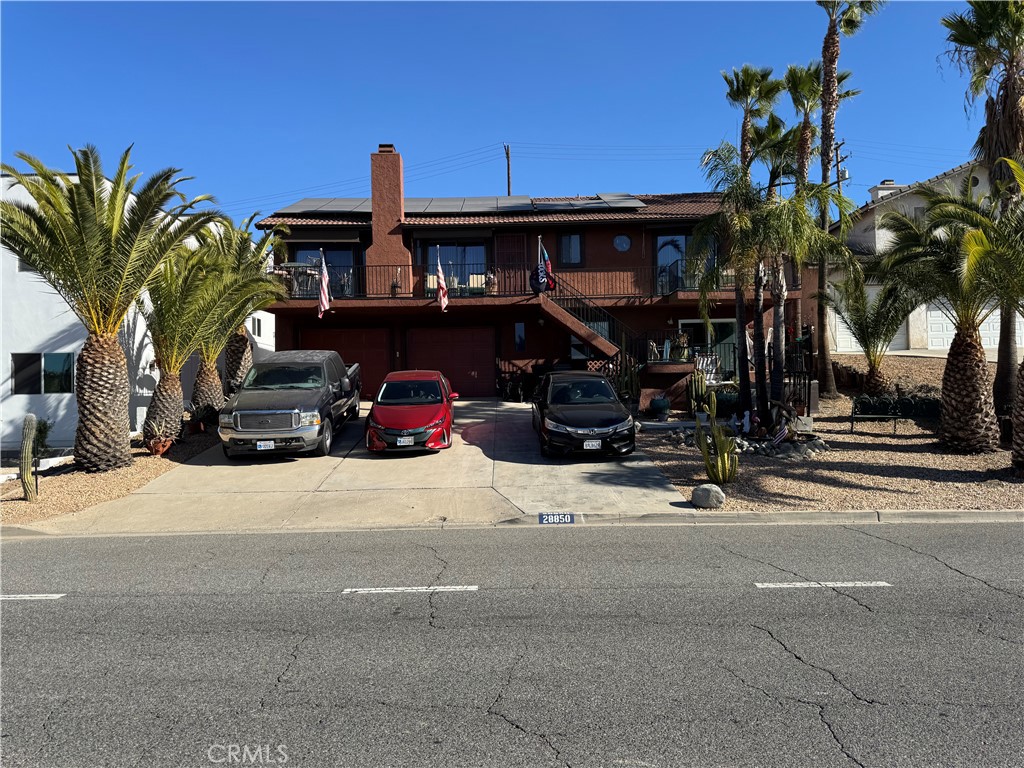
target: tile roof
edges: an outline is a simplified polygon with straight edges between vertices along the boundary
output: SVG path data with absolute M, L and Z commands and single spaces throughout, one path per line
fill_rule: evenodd
M 407 213 L 403 226 L 433 226 L 550 223 L 650 221 L 681 219 L 698 219 L 716 212 L 720 206 L 721 194 L 712 192 L 639 195 L 633 196 L 645 204 L 643 208 L 600 210 L 574 209 L 569 203 L 592 200 L 597 201 L 597 197 L 532 198 L 533 204 L 547 204 L 555 209 L 503 213 L 425 214 Z M 292 226 L 369 226 L 370 215 L 360 216 L 347 212 L 332 215 L 327 213 L 302 215 L 274 214 L 258 222 L 258 228 L 266 228 L 281 224 Z M 559 210 L 558 203 L 566 203 L 565 207 Z

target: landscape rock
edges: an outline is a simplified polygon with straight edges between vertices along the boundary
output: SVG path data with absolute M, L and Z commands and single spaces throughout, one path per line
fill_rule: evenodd
M 725 501 L 725 495 L 719 486 L 712 484 L 703 484 L 694 488 L 691 495 L 691 502 L 695 507 L 705 509 L 716 509 L 721 507 Z

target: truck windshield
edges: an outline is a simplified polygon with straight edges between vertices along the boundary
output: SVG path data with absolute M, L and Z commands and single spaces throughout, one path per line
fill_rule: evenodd
M 250 369 L 243 382 L 242 388 L 250 390 L 257 389 L 313 389 L 323 387 L 324 379 L 322 368 L 316 365 L 261 365 L 257 364 Z
M 377 402 L 384 405 L 420 405 L 440 402 L 442 398 L 439 383 L 435 380 L 413 381 L 403 381 L 385 382 L 378 395 Z

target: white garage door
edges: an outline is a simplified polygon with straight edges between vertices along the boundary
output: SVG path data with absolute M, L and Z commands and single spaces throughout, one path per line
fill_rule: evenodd
M 834 311 L 829 310 L 829 330 L 832 341 L 833 351 L 837 353 L 859 353 L 863 351 L 844 322 L 838 317 Z M 908 326 L 905 320 L 888 347 L 889 350 L 905 350 L 909 348 Z M 873 299 L 881 289 L 876 286 L 867 286 L 869 298 Z
M 928 304 L 927 312 L 928 349 L 948 349 L 955 333 L 955 327 L 936 304 Z M 1000 327 L 999 310 L 994 310 L 982 324 L 980 328 L 982 346 L 986 348 L 998 348 Z M 1017 341 L 1019 345 L 1024 338 L 1024 318 L 1017 316 Z

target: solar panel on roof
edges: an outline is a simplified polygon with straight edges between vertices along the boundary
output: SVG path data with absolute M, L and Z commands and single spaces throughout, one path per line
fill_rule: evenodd
M 646 207 L 646 205 L 631 195 L 626 193 L 598 193 L 597 197 L 607 203 L 610 207 L 615 208 L 633 209 Z
M 279 213 L 305 213 L 317 210 L 324 204 L 333 199 L 331 198 L 305 198 L 276 212 Z
M 498 197 L 496 200 L 497 210 L 500 212 L 533 211 L 533 204 L 530 196 L 508 196 L 506 197 Z
M 427 214 L 435 214 L 444 213 L 448 214 L 462 212 L 462 198 L 433 198 L 425 210 Z
M 317 210 L 320 212 L 330 212 L 334 213 L 353 212 L 364 203 L 368 203 L 369 198 L 333 198 L 325 201 Z
M 582 198 L 582 199 L 568 201 L 572 208 L 578 210 L 607 210 L 611 207 L 604 200 L 598 200 Z
M 497 197 L 491 196 L 489 197 L 468 197 L 463 199 L 463 203 L 461 209 L 463 213 L 493 213 L 497 212 Z
M 422 213 L 427 209 L 432 200 L 431 198 L 405 198 L 404 203 L 404 209 L 406 213 Z

